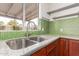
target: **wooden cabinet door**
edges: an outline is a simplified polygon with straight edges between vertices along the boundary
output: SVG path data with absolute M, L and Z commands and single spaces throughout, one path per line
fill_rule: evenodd
M 65 45 L 65 41 L 64 38 L 60 38 L 60 40 L 59 47 L 60 45 L 59 49 L 60 53 L 59 51 L 59 56 L 64 56 Z
M 47 49 L 47 56 L 58 56 L 59 49 L 58 51 L 59 47 L 58 49 L 59 45 L 59 40 L 57 40 L 51 43 L 46 47 Z
M 69 40 L 69 56 L 79 56 L 79 40 Z
M 56 51 L 56 47 L 54 48 L 49 52 L 47 56 L 57 56 Z
M 50 43 L 50 44 L 46 46 L 47 54 L 56 47 L 55 43 Z
M 59 56 L 68 56 L 68 44 L 69 46 L 68 42 L 69 43 L 67 38 L 60 38 L 59 49 L 60 53 L 59 51 Z
M 39 50 L 32 54 L 32 56 L 46 56 L 46 48 L 43 48 Z
M 69 54 L 69 39 L 65 39 L 65 45 L 64 52 L 64 56 L 68 56 Z
M 56 51 L 56 56 L 59 56 L 60 54 L 60 39 L 59 39 L 57 40 L 56 41 L 56 46 L 55 51 L 56 49 L 55 53 Z

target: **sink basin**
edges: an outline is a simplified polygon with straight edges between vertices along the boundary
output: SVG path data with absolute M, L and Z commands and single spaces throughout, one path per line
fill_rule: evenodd
M 38 37 L 30 37 L 29 39 L 25 38 L 17 39 L 7 41 L 6 43 L 9 47 L 10 48 L 14 50 L 16 50 L 28 47 L 37 43 L 37 42 L 41 42 L 45 40 L 44 38 Z
M 30 40 L 24 39 L 16 39 L 14 40 L 10 40 L 5 43 L 12 49 L 15 50 L 25 48 L 34 44 L 35 44 L 37 43 Z
M 25 47 L 31 46 L 32 45 L 36 43 L 37 42 L 34 42 L 29 40 L 25 40 Z
M 38 37 L 31 37 L 28 39 L 33 40 L 39 42 L 41 42 L 45 40 L 44 38 Z

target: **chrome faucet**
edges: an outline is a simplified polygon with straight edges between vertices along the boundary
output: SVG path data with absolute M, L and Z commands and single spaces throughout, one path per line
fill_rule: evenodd
M 28 21 L 27 26 L 27 33 L 25 33 L 25 36 L 28 37 L 32 35 L 32 33 L 30 33 L 29 29 L 32 30 L 31 26 L 29 25 L 33 24 L 35 27 L 36 28 L 37 28 L 36 24 L 32 21 Z

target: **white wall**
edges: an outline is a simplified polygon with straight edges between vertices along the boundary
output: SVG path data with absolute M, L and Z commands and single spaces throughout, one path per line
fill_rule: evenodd
M 50 19 L 50 17 L 47 13 L 49 9 L 50 11 L 50 4 L 48 3 L 40 3 L 42 4 L 38 4 L 40 5 L 39 8 L 39 16 L 42 17 L 49 19 Z
M 50 9 L 47 11 L 51 11 L 59 9 L 70 5 L 74 3 L 50 3 Z
M 79 13 L 79 6 L 77 7 L 76 7 L 65 10 L 58 12 L 51 14 L 52 19 L 54 17 L 58 17 L 71 14 L 78 13 Z
M 54 13 L 50 15 L 47 14 L 47 12 L 59 9 L 63 7 L 69 6 L 70 5 L 75 3 L 42 3 L 41 6 L 41 13 L 42 17 L 43 17 L 53 20 L 53 19 L 51 18 L 56 17 L 67 15 L 79 12 L 79 7 L 76 7 L 68 9 Z

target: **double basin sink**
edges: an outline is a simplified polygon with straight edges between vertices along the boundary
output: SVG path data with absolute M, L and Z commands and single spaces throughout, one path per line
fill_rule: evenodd
M 45 40 L 44 38 L 40 37 L 30 37 L 27 39 L 28 38 L 23 38 L 11 40 L 7 41 L 6 43 L 9 47 L 11 49 L 16 50 L 28 47 L 33 45 L 37 43 L 39 43 Z

